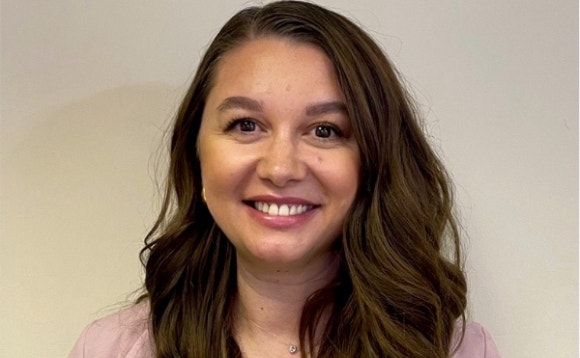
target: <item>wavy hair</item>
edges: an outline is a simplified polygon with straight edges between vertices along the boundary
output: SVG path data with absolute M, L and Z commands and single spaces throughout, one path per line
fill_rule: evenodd
M 242 10 L 231 18 L 219 32 L 203 56 L 192 84 L 176 116 L 171 139 L 169 171 L 163 205 L 159 217 L 146 239 L 141 255 L 146 271 L 144 300 L 149 300 L 152 330 L 157 358 L 182 357 L 242 357 L 233 335 L 233 303 L 236 293 L 236 256 L 234 248 L 215 223 L 202 199 L 200 166 L 196 146 L 205 103 L 214 83 L 216 68 L 228 51 L 254 39 L 274 37 L 315 45 L 325 53 L 333 63 L 359 149 L 362 168 L 362 181 L 337 243 L 341 259 L 338 278 L 306 300 L 300 323 L 300 346 L 311 348 L 300 352 L 303 358 L 309 350 L 313 357 L 407 357 L 441 358 L 450 356 L 454 327 L 464 319 L 466 304 L 466 280 L 462 269 L 458 226 L 453 216 L 450 182 L 440 161 L 425 138 L 419 119 L 397 73 L 380 48 L 362 29 L 343 16 L 314 4 L 296 1 L 282 1 Z M 453 250 L 448 256 L 443 252 L 448 243 Z M 322 312 L 330 312 L 329 318 L 322 319 Z M 322 327 L 322 335 L 314 333 L 317 328 Z

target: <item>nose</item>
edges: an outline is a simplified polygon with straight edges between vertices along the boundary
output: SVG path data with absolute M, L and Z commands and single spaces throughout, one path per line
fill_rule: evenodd
M 289 138 L 274 137 L 265 148 L 257 165 L 257 174 L 259 178 L 269 181 L 279 187 L 284 187 L 290 183 L 304 179 L 307 173 L 307 167 L 301 156 L 299 145 Z

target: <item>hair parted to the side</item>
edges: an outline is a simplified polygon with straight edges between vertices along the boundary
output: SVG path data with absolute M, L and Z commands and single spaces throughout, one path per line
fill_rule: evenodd
M 342 258 L 338 279 L 309 298 L 303 310 L 300 327 L 300 347 L 307 343 L 310 349 L 300 350 L 303 358 L 309 350 L 316 357 L 449 357 L 452 335 L 458 319 L 463 321 L 466 304 L 466 281 L 461 267 L 459 234 L 452 210 L 452 198 L 449 180 L 439 160 L 427 142 L 411 103 L 394 69 L 377 44 L 361 29 L 343 16 L 313 4 L 295 1 L 283 1 L 242 10 L 226 23 L 207 50 L 176 118 L 171 139 L 169 172 L 164 202 L 159 218 L 147 237 L 141 255 L 146 271 L 144 298 L 150 301 L 152 327 L 157 357 L 242 357 L 233 336 L 232 305 L 236 290 L 236 251 L 213 220 L 201 197 L 202 184 L 196 145 L 206 99 L 212 88 L 217 65 L 228 51 L 250 40 L 273 36 L 288 40 L 312 44 L 323 50 L 333 63 L 360 152 L 363 175 L 358 193 L 337 243 Z M 315 342 L 315 331 L 323 311 L 332 313 L 323 326 L 322 342 Z M 449 240 L 455 251 L 448 259 L 442 252 L 444 240 Z

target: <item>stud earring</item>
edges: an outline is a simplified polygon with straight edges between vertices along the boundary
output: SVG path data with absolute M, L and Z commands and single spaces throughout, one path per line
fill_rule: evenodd
M 206 198 L 206 194 L 205 187 L 203 187 L 201 192 L 202 200 L 205 202 L 203 203 L 207 202 Z

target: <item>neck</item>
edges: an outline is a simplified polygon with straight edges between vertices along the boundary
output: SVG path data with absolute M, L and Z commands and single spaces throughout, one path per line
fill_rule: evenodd
M 250 341 L 265 342 L 271 342 L 272 348 L 278 345 L 283 352 L 283 346 L 293 344 L 298 345 L 299 339 L 299 326 L 303 308 L 308 297 L 331 281 L 337 273 L 339 262 L 338 257 L 333 254 L 323 260 L 319 260 L 317 264 L 300 268 L 278 268 L 266 270 L 249 264 L 239 257 L 237 266 L 238 291 L 235 309 L 236 335 L 242 346 L 251 346 Z

